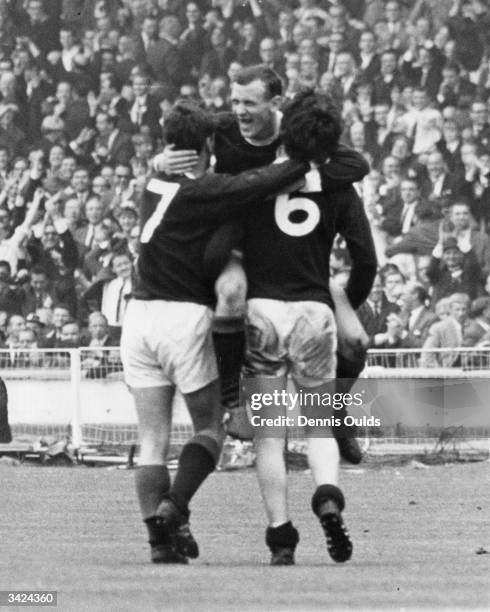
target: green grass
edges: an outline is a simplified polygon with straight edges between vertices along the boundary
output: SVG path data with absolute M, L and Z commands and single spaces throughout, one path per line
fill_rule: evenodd
M 421 471 L 408 467 L 342 471 L 342 484 L 347 500 L 345 518 L 354 542 L 354 558 L 345 565 L 335 565 L 328 556 L 321 531 L 309 508 L 312 485 L 310 475 L 296 472 L 290 475 L 291 515 L 301 534 L 296 567 L 270 568 L 264 541 L 264 516 L 254 472 L 216 473 L 209 480 L 193 502 L 192 527 L 201 549 L 201 557 L 187 566 L 151 566 L 148 548 L 135 497 L 132 471 L 82 468 L 0 467 L 2 490 L 0 505 L 1 522 L 0 589 L 58 589 L 58 610 L 133 611 L 171 610 L 207 611 L 372 609 L 489 608 L 490 554 L 475 554 L 480 547 L 490 551 L 488 463 L 436 466 Z

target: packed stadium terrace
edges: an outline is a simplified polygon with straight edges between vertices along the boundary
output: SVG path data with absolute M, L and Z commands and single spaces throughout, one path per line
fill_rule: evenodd
M 3 348 L 100 346 L 117 344 L 126 304 L 131 293 L 138 240 L 140 199 L 156 153 L 162 150 L 161 127 L 175 99 L 194 99 L 213 112 L 230 111 L 230 81 L 242 67 L 263 63 L 281 75 L 286 100 L 307 86 L 329 94 L 341 108 L 345 127 L 343 142 L 368 158 L 372 172 L 357 186 L 373 230 L 380 271 L 370 296 L 359 312 L 373 349 L 484 347 L 490 345 L 490 122 L 490 11 L 485 0 L 419 0 L 413 2 L 370 0 L 227 0 L 184 2 L 177 0 L 88 0 L 82 4 L 74 0 L 0 0 L 0 338 Z M 341 285 L 347 281 L 350 263 L 346 247 L 339 241 L 332 255 L 331 273 Z

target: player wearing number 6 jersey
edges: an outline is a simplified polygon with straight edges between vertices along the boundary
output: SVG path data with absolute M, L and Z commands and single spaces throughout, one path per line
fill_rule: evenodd
M 210 115 L 196 106 L 181 104 L 176 106 L 166 120 L 164 129 L 166 140 L 179 148 L 194 148 L 201 153 L 192 173 L 173 179 L 163 176 L 152 178 L 147 185 L 141 210 L 142 226 L 137 285 L 126 313 L 121 340 L 121 353 L 126 381 L 134 398 L 139 424 L 141 454 L 136 476 L 136 487 L 142 514 L 148 529 L 153 561 L 161 563 L 183 562 L 198 555 L 197 545 L 190 533 L 188 524 L 189 502 L 201 484 L 214 469 L 219 458 L 223 439 L 222 418 L 216 362 L 211 336 L 212 308 L 215 302 L 214 279 L 204 265 L 204 252 L 211 235 L 218 225 L 244 213 L 246 208 L 276 194 L 302 177 L 308 168 L 306 163 L 293 161 L 243 173 L 238 176 L 206 174 L 209 162 L 207 140 L 213 129 Z M 172 401 L 176 387 L 182 392 L 194 426 L 194 437 L 183 447 L 176 476 L 171 486 L 166 463 L 171 427 Z
M 337 563 L 349 560 L 353 547 L 343 524 L 341 513 L 344 507 L 344 497 L 338 486 L 339 451 L 330 427 L 322 424 L 322 417 L 335 418 L 336 414 L 317 399 L 335 391 L 337 333 L 329 282 L 329 261 L 332 245 L 337 232 L 344 236 L 352 261 L 352 268 L 345 294 L 355 309 L 366 299 L 375 277 L 377 264 L 370 228 L 361 202 L 352 186 L 332 191 L 314 164 L 306 176 L 306 185 L 297 192 L 280 195 L 274 201 L 257 208 L 253 220 L 247 218 L 244 242 L 244 266 L 248 281 L 248 304 L 245 373 L 252 378 L 253 390 L 257 397 L 266 392 L 286 390 L 286 376 L 291 373 L 298 390 L 310 394 L 310 403 L 304 402 L 301 407 L 303 414 L 314 422 L 305 428 L 309 464 L 317 488 L 312 499 L 312 507 L 325 532 L 330 555 Z M 272 565 L 294 564 L 294 552 L 299 536 L 288 517 L 286 471 L 284 457 L 285 433 L 280 426 L 269 430 L 258 430 L 256 436 L 257 472 L 269 522 L 265 539 L 272 553 Z M 340 116 L 328 97 L 308 91 L 299 94 L 285 107 L 282 122 L 282 134 L 286 153 L 293 158 L 323 163 L 337 144 L 341 131 Z M 259 417 L 277 417 L 279 412 L 289 414 L 285 406 L 262 406 Z

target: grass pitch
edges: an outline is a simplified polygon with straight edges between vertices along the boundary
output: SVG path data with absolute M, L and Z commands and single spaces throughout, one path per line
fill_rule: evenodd
M 408 467 L 341 471 L 341 484 L 347 499 L 345 518 L 354 542 L 353 560 L 343 565 L 334 564 L 327 555 L 323 534 L 309 507 L 313 487 L 309 474 L 290 473 L 291 514 L 301 536 L 295 567 L 270 568 L 264 541 L 264 515 L 254 472 L 213 474 L 193 502 L 192 529 L 201 547 L 201 557 L 187 566 L 157 566 L 150 564 L 148 547 L 135 496 L 132 471 L 84 468 L 0 467 L 2 490 L 0 502 L 0 589 L 58 590 L 58 609 L 65 611 L 204 611 L 380 609 L 488 609 L 490 577 L 490 539 L 488 520 L 490 509 L 489 462 L 465 465 L 435 466 L 421 471 Z

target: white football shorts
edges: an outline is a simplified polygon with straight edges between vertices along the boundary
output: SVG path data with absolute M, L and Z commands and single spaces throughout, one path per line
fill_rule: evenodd
M 213 346 L 211 328 L 213 313 L 209 307 L 189 302 L 176 302 L 160 300 L 139 300 L 133 299 L 129 302 L 125 317 L 121 340 L 121 355 L 126 383 L 132 388 L 143 388 L 161 386 L 175 386 L 184 394 L 196 391 L 206 386 L 218 378 L 216 359 Z

